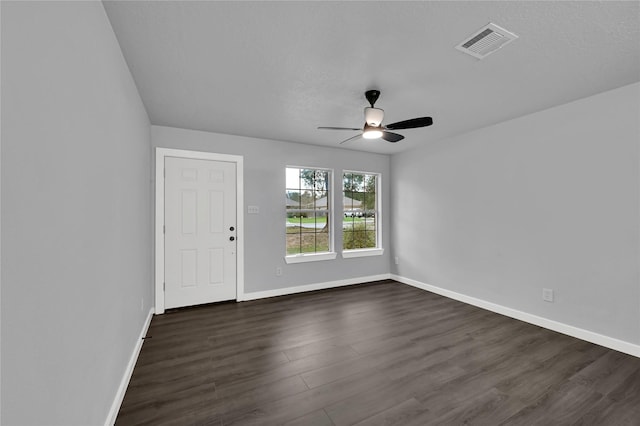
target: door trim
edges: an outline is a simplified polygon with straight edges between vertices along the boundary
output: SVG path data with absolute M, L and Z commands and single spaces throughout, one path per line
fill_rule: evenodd
M 155 305 L 154 310 L 155 314 L 162 314 L 165 310 L 164 284 L 165 280 L 165 259 L 164 218 L 165 196 L 164 164 L 166 157 L 172 157 L 230 162 L 236 163 L 236 231 L 237 245 L 236 266 L 237 270 L 236 279 L 236 301 L 243 300 L 244 292 L 244 239 L 243 176 L 243 156 L 196 151 L 181 150 L 165 148 L 156 148 L 155 175 Z

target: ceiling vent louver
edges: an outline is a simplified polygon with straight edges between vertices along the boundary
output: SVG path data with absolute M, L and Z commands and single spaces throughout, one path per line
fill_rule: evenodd
M 490 22 L 488 25 L 482 28 L 466 39 L 454 48 L 480 59 L 482 59 L 509 43 L 518 38 L 518 36 Z

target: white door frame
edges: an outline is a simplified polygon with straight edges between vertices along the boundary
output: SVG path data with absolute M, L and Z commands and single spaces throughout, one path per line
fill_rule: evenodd
M 165 190 L 164 167 L 166 157 L 173 157 L 231 162 L 236 164 L 236 231 L 237 247 L 236 266 L 237 270 L 236 283 L 236 301 L 243 301 L 244 289 L 244 255 L 243 190 L 243 156 L 163 148 L 156 148 L 155 197 L 155 314 L 162 314 L 165 310 L 164 284 L 165 280 L 165 245 L 164 234 Z

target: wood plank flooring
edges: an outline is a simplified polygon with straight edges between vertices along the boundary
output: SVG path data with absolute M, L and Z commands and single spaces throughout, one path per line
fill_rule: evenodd
M 178 310 L 154 317 L 117 419 L 116 425 L 497 425 L 640 425 L 640 359 L 391 281 L 381 282 L 241 303 L 223 303 Z

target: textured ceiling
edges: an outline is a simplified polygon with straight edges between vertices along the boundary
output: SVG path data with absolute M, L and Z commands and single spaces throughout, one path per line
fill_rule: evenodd
M 640 2 L 591 1 L 553 2 L 480 1 L 456 2 L 265 2 L 103 1 L 106 10 L 148 112 L 152 124 L 376 152 L 393 153 L 581 98 L 640 80 Z M 381 140 L 361 140 L 338 146 L 338 142 L 356 133 L 345 131 L 316 130 L 317 126 L 359 127 L 363 124 L 364 91 L 375 87 L 383 92 L 375 106 L 385 110 L 385 124 L 420 116 L 433 116 L 433 127 L 400 131 L 407 138 L 395 145 Z M 518 35 L 519 39 L 481 61 L 454 49 L 455 45 L 491 21 Z

